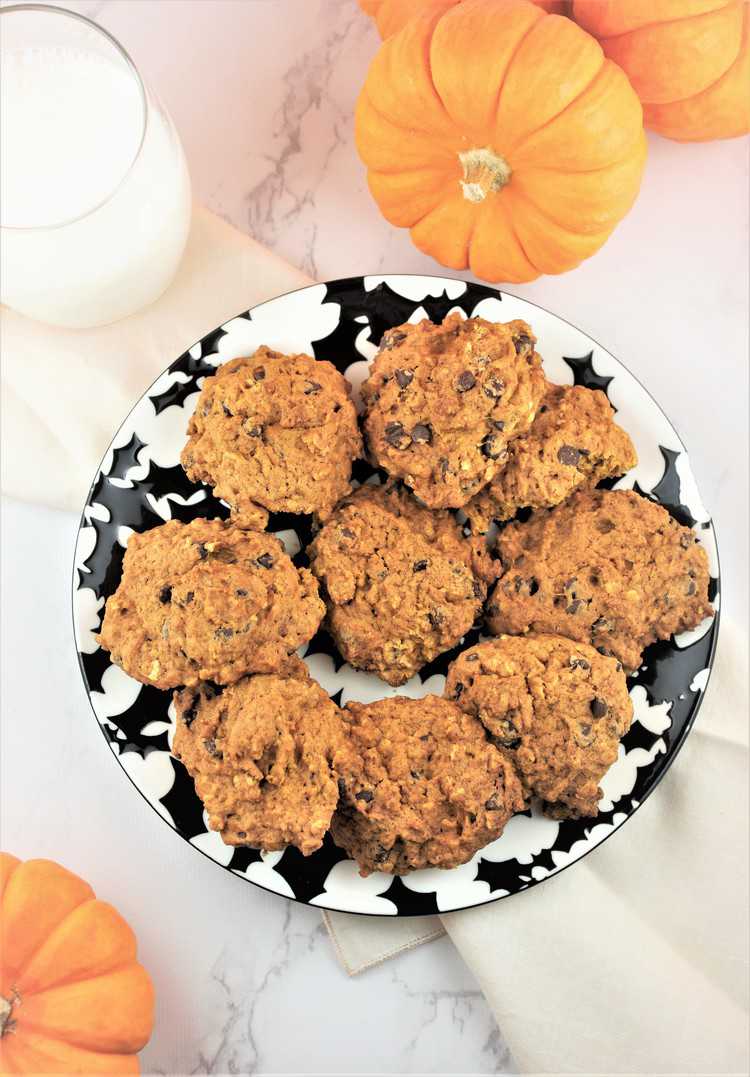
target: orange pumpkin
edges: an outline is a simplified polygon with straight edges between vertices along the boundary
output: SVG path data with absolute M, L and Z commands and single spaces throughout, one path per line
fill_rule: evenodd
M 134 1074 L 140 1072 L 136 1053 L 148 1042 L 153 1024 L 153 988 L 148 974 L 136 960 L 136 942 L 132 930 L 110 904 L 97 900 L 90 885 L 53 861 L 38 859 L 24 862 L 0 852 L 0 1074 Z
M 356 136 L 359 153 L 368 169 L 369 186 L 384 216 L 395 225 L 409 228 L 416 247 L 453 269 L 469 268 L 476 276 L 492 281 L 521 282 L 570 269 L 598 250 L 631 206 L 639 188 L 646 152 L 640 102 L 621 69 L 605 58 L 598 43 L 571 20 L 548 14 L 525 0 L 466 0 L 455 7 L 429 9 L 384 41 L 371 66 L 357 106 Z
M 750 132 L 750 4 L 743 0 L 637 0 L 573 0 L 573 15 L 580 25 L 598 38 L 607 56 L 624 69 L 643 102 L 645 126 L 678 141 L 700 141 L 734 137 Z
M 462 0 L 359 0 L 361 8 L 375 19 L 380 35 L 384 39 L 401 28 L 414 15 L 422 12 L 427 8 L 441 6 L 444 10 L 462 2 Z M 548 13 L 568 14 L 569 0 L 530 0 Z

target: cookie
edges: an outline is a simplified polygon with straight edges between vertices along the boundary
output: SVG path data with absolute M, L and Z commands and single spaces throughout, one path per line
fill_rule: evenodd
M 401 479 L 431 508 L 461 507 L 493 478 L 504 462 L 508 440 L 528 430 L 546 386 L 539 357 L 534 350 L 535 339 L 527 324 L 520 321 L 503 324 L 452 314 L 439 326 L 426 320 L 387 331 L 362 390 L 365 407 L 365 429 L 371 458 L 392 476 Z
M 344 708 L 343 719 L 351 750 L 349 769 L 341 773 L 341 799 L 330 828 L 334 841 L 358 862 L 362 876 L 378 871 L 399 875 L 427 867 L 450 868 L 468 861 L 481 848 L 498 837 L 510 816 L 525 807 L 520 784 L 508 757 L 488 742 L 480 721 L 461 712 L 455 704 L 433 695 L 417 700 L 397 696 L 368 704 L 350 703 Z
M 349 384 L 330 363 L 304 355 L 283 355 L 263 346 L 251 357 L 232 360 L 219 367 L 215 375 L 206 379 L 188 427 L 189 438 L 180 459 L 190 479 L 212 485 L 216 496 L 227 501 L 237 522 L 261 529 L 266 526 L 269 512 L 314 514 L 324 519 L 336 502 L 349 491 L 352 461 L 361 455 L 362 445 L 354 405 L 349 394 Z
M 646 645 L 694 627 L 713 612 L 708 600 L 709 569 L 706 554 L 693 530 L 678 524 L 663 507 L 632 491 L 587 490 L 578 492 L 557 507 L 535 513 L 526 523 L 512 522 L 498 535 L 497 548 L 503 570 L 487 605 L 487 626 L 493 634 L 554 633 L 592 645 L 605 654 L 613 654 L 629 672 L 637 668 Z
M 319 580 L 327 607 L 326 625 L 345 659 L 355 668 L 374 671 L 389 684 L 402 685 L 426 663 L 457 644 L 474 623 L 486 596 L 488 582 L 494 579 L 497 571 L 481 540 L 467 540 L 450 512 L 433 512 L 419 505 L 408 492 L 391 485 L 384 487 L 366 485 L 342 503 L 309 546 L 310 568 Z
M 111 654 L 112 660 L 137 680 L 164 689 L 211 680 L 225 685 L 250 672 L 269 672 L 283 669 L 296 649 L 313 637 L 325 612 L 316 581 L 306 568 L 297 570 L 274 535 L 250 531 L 220 520 L 197 519 L 187 524 L 174 520 L 130 538 L 117 591 L 107 600 L 99 642 Z
M 614 421 L 614 412 L 604 392 L 577 386 L 549 385 L 530 430 L 509 445 L 507 461 L 489 484 L 469 502 L 465 510 L 475 532 L 485 532 L 493 520 L 501 521 L 513 517 L 518 509 L 551 507 L 563 501 L 579 487 L 595 485 L 603 479 L 622 475 L 637 464 L 637 456 L 630 438 Z
M 321 846 L 338 799 L 337 762 L 343 747 L 343 728 L 338 708 L 298 661 L 292 676 L 261 674 L 246 677 L 218 693 L 210 684 L 175 693 L 176 727 L 172 753 L 181 760 L 195 781 L 196 792 L 205 805 L 210 829 L 218 831 L 226 845 L 247 845 L 266 850 L 279 850 L 291 843 L 307 856 Z
M 556 818 L 596 817 L 601 793 L 599 782 L 618 755 L 618 743 L 631 725 L 633 709 L 622 667 L 614 658 L 602 656 L 590 646 L 553 635 L 529 635 L 521 637 L 504 636 L 466 650 L 450 665 L 444 694 L 466 713 L 480 720 L 495 743 L 510 753 L 527 794 L 543 799 L 546 813 Z

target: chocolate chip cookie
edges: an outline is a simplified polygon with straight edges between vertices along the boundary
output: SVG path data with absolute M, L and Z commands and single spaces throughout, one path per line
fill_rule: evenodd
M 613 658 L 602 656 L 593 647 L 558 636 L 541 634 L 518 637 L 504 636 L 466 650 L 450 666 L 444 694 L 465 712 L 481 721 L 495 743 L 510 752 L 526 792 L 544 800 L 546 813 L 557 818 L 593 817 L 598 814 L 599 782 L 617 757 L 619 741 L 631 725 L 633 709 L 621 665 Z
M 509 445 L 507 461 L 489 484 L 464 508 L 475 532 L 486 531 L 492 521 L 512 518 L 521 507 L 542 508 L 559 504 L 578 487 L 595 485 L 602 479 L 621 475 L 637 464 L 637 456 L 630 438 L 614 421 L 614 412 L 604 392 L 577 386 L 549 385 L 530 430 Z
M 284 669 L 294 651 L 314 635 L 325 612 L 315 580 L 306 568 L 297 570 L 274 535 L 250 531 L 220 520 L 197 519 L 185 525 L 175 519 L 144 533 L 131 535 L 124 560 L 122 578 L 117 590 L 107 601 L 99 642 L 111 652 L 112 660 L 137 680 L 164 689 L 211 680 L 221 684 L 233 682 L 249 672 L 268 672 Z
M 213 485 L 216 495 L 228 502 L 237 521 L 252 527 L 265 528 L 269 511 L 312 514 L 325 518 L 336 502 L 350 490 L 351 462 L 361 455 L 362 444 L 348 383 L 330 363 L 304 355 L 283 355 L 263 346 L 251 357 L 235 359 L 220 366 L 215 375 L 206 379 L 188 427 L 189 438 L 180 459 L 190 479 Z
M 663 507 L 632 491 L 581 490 L 555 508 L 534 513 L 526 523 L 514 522 L 501 531 L 496 544 L 503 570 L 487 606 L 487 626 L 493 634 L 521 634 L 531 631 L 556 633 L 592 645 L 605 654 L 614 654 L 629 672 L 639 666 L 643 649 L 653 642 L 694 627 L 713 612 L 708 600 L 709 574 L 707 556 L 694 531 L 677 523 Z
M 174 693 L 177 722 L 172 751 L 194 778 L 196 790 L 207 811 L 210 828 L 219 832 L 226 845 L 247 845 L 266 850 L 279 850 L 292 843 L 306 856 L 321 846 L 338 799 L 337 762 L 343 747 L 343 729 L 339 709 L 318 684 L 306 675 L 304 664 L 298 661 L 292 676 L 261 674 L 246 677 L 218 693 L 209 685 Z
M 496 577 L 496 568 L 480 539 L 465 539 L 453 516 L 447 511 L 433 512 L 419 505 L 408 492 L 391 484 L 384 487 L 366 485 L 341 504 L 308 549 L 312 572 L 318 577 L 327 607 L 327 626 L 344 658 L 357 669 L 372 670 L 391 685 L 401 685 L 433 658 L 457 644 L 474 622 L 486 597 L 488 582 Z
M 461 507 L 492 479 L 505 461 L 507 441 L 529 429 L 545 387 L 540 358 L 535 351 L 535 339 L 527 323 L 516 321 L 503 324 L 452 314 L 440 326 L 425 320 L 415 325 L 406 324 L 386 332 L 362 391 L 365 407 L 365 430 L 372 459 L 392 476 L 400 478 L 431 508 Z
M 488 742 L 480 721 L 465 714 L 453 703 L 431 695 L 419 700 L 398 697 L 367 704 L 349 703 L 342 714 L 351 750 L 350 763 L 340 776 L 341 800 L 330 827 L 334 841 L 358 862 L 362 876 L 378 871 L 401 875 L 425 867 L 450 868 L 470 860 L 475 852 L 499 836 L 511 815 L 525 807 L 520 783 L 507 756 Z

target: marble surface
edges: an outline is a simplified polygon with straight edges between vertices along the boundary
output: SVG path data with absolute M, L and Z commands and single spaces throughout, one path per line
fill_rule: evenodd
M 87 706 L 71 643 L 69 584 L 76 521 L 72 515 L 6 501 L 3 507 L 3 688 L 1 841 L 20 856 L 50 855 L 80 872 L 132 922 L 157 989 L 157 1026 L 142 1063 L 145 1073 L 494 1073 L 512 1070 L 511 1059 L 474 979 L 445 938 L 351 981 L 336 963 L 318 912 L 266 894 L 219 870 L 158 822 L 113 761 Z M 198 199 L 318 279 L 363 272 L 441 270 L 378 216 L 353 146 L 352 109 L 367 64 L 378 44 L 374 29 L 351 0 L 70 0 L 66 4 L 96 18 L 123 42 L 171 112 L 183 138 Z M 747 590 L 747 141 L 684 147 L 651 137 L 648 170 L 637 205 L 602 251 L 573 273 L 512 289 L 569 319 L 601 341 L 634 371 L 670 415 L 690 450 L 696 476 L 717 524 L 724 576 L 724 602 L 744 621 Z

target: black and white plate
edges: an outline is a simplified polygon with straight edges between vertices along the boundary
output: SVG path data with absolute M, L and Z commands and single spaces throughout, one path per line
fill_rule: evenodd
M 683 523 L 694 525 L 708 553 L 712 572 L 711 597 L 718 610 L 719 574 L 714 531 L 699 495 L 684 448 L 671 424 L 642 385 L 608 352 L 572 325 L 531 303 L 486 287 L 447 278 L 406 275 L 343 279 L 298 290 L 258 306 L 212 331 L 171 364 L 137 403 L 116 434 L 89 493 L 78 534 L 73 585 L 75 634 L 82 672 L 94 714 L 115 757 L 153 809 L 187 841 L 224 868 L 268 890 L 318 907 L 378 915 L 409 915 L 450 911 L 491 901 L 525 890 L 580 859 L 620 827 L 652 791 L 678 752 L 696 716 L 709 675 L 717 637 L 718 616 L 695 630 L 648 648 L 643 665 L 629 681 L 636 717 L 620 748 L 619 758 L 604 778 L 600 815 L 594 820 L 555 822 L 533 809 L 512 819 L 501 837 L 460 868 L 423 870 L 401 879 L 378 873 L 361 879 L 354 864 L 327 838 L 323 848 L 306 859 L 294 848 L 272 853 L 227 846 L 211 831 L 189 775 L 168 752 L 174 723 L 169 693 L 137 682 L 118 669 L 95 641 L 106 599 L 117 588 L 128 535 L 168 521 L 229 515 L 208 489 L 190 482 L 178 464 L 187 424 L 204 377 L 223 361 L 250 353 L 263 343 L 284 352 L 306 352 L 334 363 L 357 388 L 386 328 L 427 317 L 439 322 L 452 310 L 500 321 L 523 318 L 533 326 L 550 380 L 604 389 L 636 446 L 640 465 L 618 482 L 658 501 Z M 451 653 L 440 657 L 398 690 L 343 663 L 328 637 L 320 632 L 304 654 L 311 672 L 337 702 L 373 700 L 399 692 L 413 697 L 441 692 Z M 269 524 L 299 565 L 311 535 L 308 517 L 274 515 Z M 354 473 L 363 482 L 372 471 L 360 462 Z

